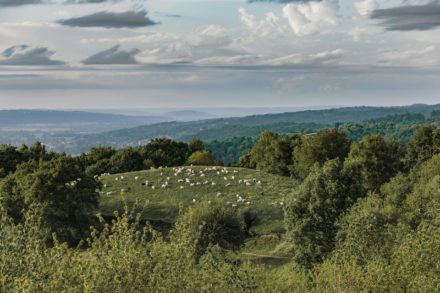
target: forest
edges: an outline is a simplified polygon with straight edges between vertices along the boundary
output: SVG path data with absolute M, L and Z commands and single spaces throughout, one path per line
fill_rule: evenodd
M 245 146 L 241 157 L 227 166 L 198 138 L 184 143 L 160 137 L 142 146 L 117 149 L 109 147 L 95 147 L 77 157 L 48 151 L 39 141 L 30 146 L 17 147 L 6 145 L 0 146 L 0 292 L 436 292 L 440 291 L 440 138 L 440 128 L 416 115 L 407 115 L 404 120 L 400 117 L 371 121 L 360 129 L 356 123 L 340 125 L 309 134 L 299 132 L 287 134 L 263 131 L 255 141 L 240 139 L 237 144 Z M 393 136 L 386 134 L 396 120 L 402 125 L 408 121 L 406 131 L 392 127 Z M 165 210 L 168 205 L 173 205 L 172 214 Z M 432 120 L 439 115 L 432 112 Z

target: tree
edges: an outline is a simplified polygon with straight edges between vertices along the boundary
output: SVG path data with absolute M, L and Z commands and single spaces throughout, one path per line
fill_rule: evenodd
M 209 245 L 218 245 L 224 249 L 237 250 L 243 245 L 246 235 L 242 222 L 239 218 L 235 210 L 221 202 L 214 201 L 212 202 L 203 202 L 189 209 L 186 213 L 182 215 L 178 222 L 177 226 L 184 225 L 189 226 L 189 230 L 190 236 L 196 244 L 196 260 L 198 260 L 205 252 Z
M 433 126 L 429 125 L 424 125 L 419 127 L 407 147 L 406 160 L 407 167 L 410 168 L 425 161 L 429 159 L 436 153 L 440 151 L 436 149 L 440 146 L 437 136 L 438 131 L 436 132 Z
M 246 150 L 242 155 L 239 160 L 239 166 L 243 168 L 254 169 L 256 169 L 256 164 L 254 160 L 253 159 L 251 150 Z
M 313 166 L 317 163 L 321 165 L 327 161 L 338 158 L 342 161 L 346 158 L 349 152 L 351 143 L 345 134 L 333 129 L 328 129 L 320 132 L 315 136 L 296 143 L 298 145 L 294 150 L 293 156 L 295 175 L 302 179 L 306 178 Z
M 184 165 L 189 155 L 189 148 L 187 144 L 182 142 L 178 142 L 165 138 L 157 138 L 159 139 L 154 139 L 148 144 L 140 149 L 140 152 L 144 160 L 145 167 L 152 167 L 179 166 Z
M 98 206 L 99 192 L 100 184 L 91 177 L 86 175 L 75 159 L 65 156 L 59 156 L 49 161 L 31 161 L 18 167 L 16 172 L 6 177 L 0 184 L 0 205 L 12 216 L 18 221 L 22 220 L 23 212 L 36 204 L 42 207 L 42 215 L 44 223 L 51 232 L 56 232 L 59 240 L 73 242 L 82 238 L 93 220 L 94 213 Z
M 359 166 L 353 165 L 348 165 L 344 166 L 338 159 L 328 161 L 321 167 L 317 163 L 309 175 L 305 180 L 288 198 L 285 209 L 286 240 L 294 245 L 295 251 L 294 260 L 299 265 L 308 268 L 312 267 L 316 263 L 320 263 L 333 249 L 335 245 L 335 239 L 337 232 L 337 227 L 336 222 L 340 216 L 360 198 L 364 195 L 361 185 Z
M 186 163 L 188 165 L 208 166 L 212 166 L 219 165 L 219 164 L 212 155 L 209 151 L 196 151 L 189 157 Z
M 379 191 L 380 187 L 391 179 L 396 173 L 402 169 L 402 153 L 399 143 L 392 141 L 383 139 L 381 136 L 376 134 L 377 135 L 368 136 L 364 137 L 360 142 L 353 145 L 350 152 L 348 160 L 356 163 L 360 165 L 362 173 L 364 187 L 368 190 L 373 191 Z
M 290 153 L 291 153 L 290 146 L 289 142 L 279 137 L 278 135 L 268 131 L 261 132 L 260 139 L 256 143 L 251 151 L 252 159 L 255 163 L 257 169 L 265 171 L 273 174 L 284 175 L 289 175 L 289 171 L 288 166 L 291 162 Z
M 132 148 L 128 148 L 119 150 L 112 156 L 110 160 L 110 164 L 112 167 L 112 173 L 122 173 L 134 171 L 142 170 L 144 166 L 143 159 L 140 153 L 136 149 Z
M 189 152 L 192 154 L 199 151 L 204 151 L 205 149 L 204 143 L 200 140 L 195 137 L 194 137 L 188 145 L 189 149 Z
M 18 165 L 24 161 L 23 154 L 23 153 L 19 151 L 16 147 L 8 145 L 0 145 L 0 178 L 6 177 L 10 173 L 15 171 Z

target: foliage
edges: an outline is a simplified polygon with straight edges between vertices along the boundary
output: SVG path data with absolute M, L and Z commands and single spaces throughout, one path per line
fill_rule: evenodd
M 205 143 L 207 149 L 211 151 L 214 157 L 222 161 L 226 164 L 231 164 L 235 163 L 239 161 L 241 156 L 245 154 L 246 151 L 252 148 L 255 143 L 256 139 L 252 137 L 238 136 L 230 139 L 222 140 L 216 140 L 210 141 Z M 239 165 L 243 167 L 243 165 Z
M 15 173 L 9 175 L 0 183 L 0 205 L 15 219 L 20 221 L 23 217 L 23 212 L 31 206 L 37 204 L 42 207 L 42 219 L 51 232 L 56 232 L 61 240 L 71 242 L 82 238 L 85 232 L 89 229 L 95 211 L 98 206 L 98 199 L 99 195 L 97 191 L 100 185 L 93 177 L 87 176 L 74 159 L 66 156 L 60 156 L 50 161 L 33 161 L 20 165 Z
M 219 201 L 211 201 L 207 202 L 203 202 L 191 208 L 182 216 L 177 225 L 186 224 L 189 226 L 191 235 L 196 247 L 195 255 L 197 262 L 210 245 L 219 245 L 222 249 L 237 250 L 243 245 L 246 235 L 244 229 L 243 219 L 239 218 L 235 210 L 228 207 Z
M 56 241 L 51 249 L 46 247 L 40 237 L 39 232 L 43 227 L 39 221 L 40 215 L 31 209 L 25 216 L 26 221 L 16 224 L 2 213 L 0 224 L 0 292 L 255 292 L 258 284 L 253 277 L 252 268 L 248 265 L 233 261 L 229 253 L 216 247 L 209 248 L 198 264 L 194 260 L 196 245 L 190 237 L 188 224 L 184 223 L 178 225 L 169 242 L 165 242 L 162 237 L 148 227 L 142 227 L 136 219 L 128 213 L 118 217 L 110 225 L 103 223 L 104 227 L 101 231 L 92 230 L 86 249 L 70 248 Z
M 402 152 L 399 144 L 393 141 L 387 140 L 376 134 L 371 136 L 364 137 L 360 142 L 354 144 L 351 149 L 348 160 L 361 166 L 364 187 L 368 190 L 373 191 L 377 191 L 380 189 L 381 185 L 389 181 L 402 168 Z
M 209 151 L 197 151 L 193 153 L 192 153 L 190 157 L 188 159 L 186 163 L 187 165 L 206 166 L 212 166 L 221 165 L 220 163 L 215 160 L 215 159 Z
M 434 155 L 440 152 L 440 128 L 436 130 L 433 126 L 429 125 L 424 125 L 419 127 L 408 145 L 406 155 L 406 163 L 408 168 L 414 167 L 416 165 L 422 163 L 430 158 Z
M 275 134 L 268 131 L 265 131 L 261 134 L 259 139 L 254 146 L 251 152 L 252 154 L 252 159 L 255 163 L 257 169 L 265 171 L 273 174 L 282 175 L 288 175 L 289 171 L 288 167 L 290 159 L 290 146 L 289 142 Z
M 154 139 L 149 143 L 141 148 L 140 152 L 145 161 L 144 164 L 146 166 L 155 168 L 169 166 L 179 166 L 184 165 L 189 155 L 189 147 L 186 143 L 178 142 L 169 139 L 163 138 Z
M 294 150 L 293 156 L 295 163 L 294 167 L 296 176 L 303 179 L 307 177 L 312 167 L 317 163 L 321 165 L 327 161 L 338 158 L 342 161 L 346 158 L 349 152 L 351 142 L 347 139 L 345 134 L 339 132 L 333 129 L 329 129 L 320 132 L 316 135 L 310 138 L 303 139 L 303 140 Z
M 333 250 L 335 243 L 335 239 L 337 232 L 337 227 L 336 223 L 340 216 L 364 194 L 361 187 L 360 173 L 357 166 L 351 165 L 345 166 L 337 159 L 326 162 L 321 168 L 317 163 L 306 180 L 289 196 L 285 209 L 286 239 L 294 245 L 295 249 L 294 261 L 299 265 L 309 269 L 313 264 L 322 262 L 327 255 Z

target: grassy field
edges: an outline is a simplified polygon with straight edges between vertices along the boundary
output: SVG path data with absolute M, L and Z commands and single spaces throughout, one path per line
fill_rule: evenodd
M 158 220 L 172 223 L 178 215 L 181 207 L 184 209 L 201 201 L 208 201 L 216 199 L 222 200 L 226 205 L 239 210 L 250 209 L 257 213 L 259 220 L 252 231 L 258 234 L 283 233 L 283 208 L 285 196 L 290 193 L 297 184 L 293 179 L 268 174 L 264 172 L 246 169 L 222 167 L 183 167 L 179 168 L 168 168 L 104 176 L 100 178 L 103 184 L 103 188 L 101 193 L 100 210 L 105 215 L 110 215 L 116 210 L 121 212 L 127 203 L 129 207 L 137 202 L 142 208 L 146 204 L 142 215 L 145 220 Z

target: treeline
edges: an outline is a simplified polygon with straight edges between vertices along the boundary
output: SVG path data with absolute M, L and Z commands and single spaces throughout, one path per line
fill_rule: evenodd
M 203 165 L 221 165 L 223 162 L 215 160 L 210 150 L 207 150 L 203 142 L 195 138 L 190 143 L 178 142 L 170 139 L 162 138 L 158 138 L 145 145 L 138 147 L 129 147 L 121 149 L 115 149 L 111 147 L 93 147 L 87 152 L 75 157 L 71 157 L 88 175 L 99 175 L 105 173 L 120 173 L 136 171 L 169 166 L 181 166 L 186 164 Z M 9 174 L 14 173 L 19 165 L 32 161 L 49 161 L 59 156 L 70 157 L 64 153 L 49 152 L 43 144 L 37 142 L 30 146 L 24 145 L 18 148 L 11 145 L 0 145 L 0 178 L 4 178 Z
M 385 138 L 394 140 L 404 144 L 409 142 L 419 127 L 423 125 L 430 125 L 434 127 L 440 126 L 440 117 L 438 111 L 434 111 L 426 117 L 422 114 L 418 113 L 408 113 L 392 115 L 380 118 L 358 122 L 354 122 L 338 123 L 326 125 L 319 125 L 313 128 L 297 128 L 285 123 L 283 127 L 274 127 L 268 124 L 264 128 L 254 132 L 249 132 L 244 136 L 237 136 L 220 140 L 205 141 L 206 148 L 210 150 L 216 158 L 222 161 L 226 164 L 235 165 L 246 151 L 252 148 L 255 143 L 259 138 L 253 134 L 259 134 L 265 129 L 277 134 L 284 135 L 292 133 L 297 133 L 306 135 L 315 133 L 328 128 L 333 128 L 346 135 L 350 139 L 354 141 L 360 141 L 363 137 L 374 134 L 379 134 Z
M 239 165 L 243 167 L 257 169 L 278 175 L 289 176 L 302 180 L 306 178 L 315 164 L 321 165 L 329 160 L 338 159 L 343 162 L 347 161 L 356 162 L 360 164 L 366 177 L 365 181 L 370 190 L 375 190 L 399 171 L 408 171 L 440 151 L 440 129 L 429 125 L 425 125 L 418 128 L 409 143 L 405 144 L 384 137 L 378 134 L 366 135 L 359 141 L 352 141 L 346 134 L 335 129 L 327 129 L 311 135 L 305 135 L 295 134 L 290 136 L 277 134 L 267 131 L 263 132 L 255 145 L 240 158 Z

